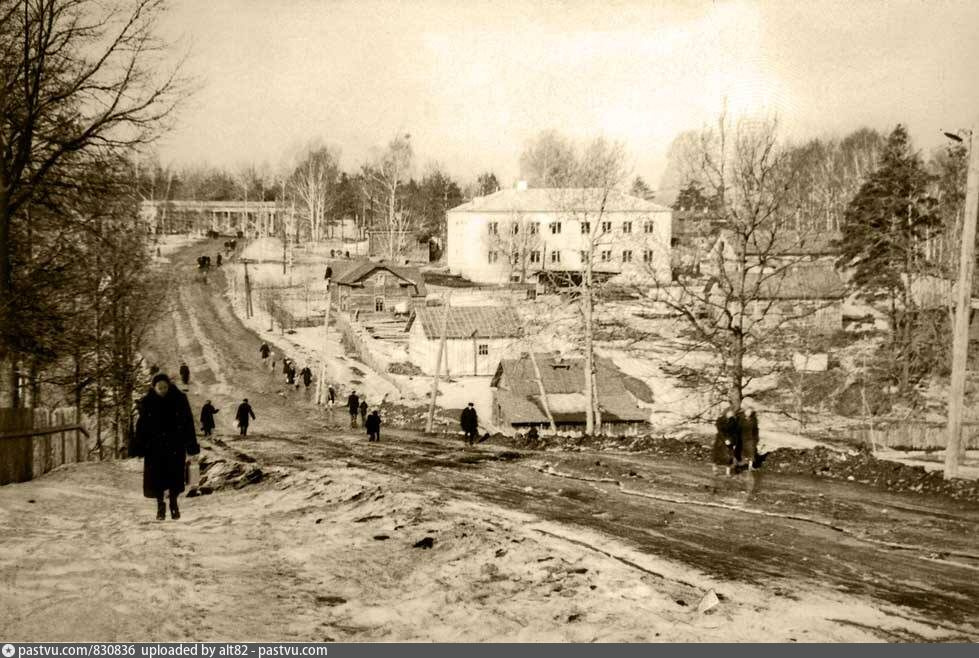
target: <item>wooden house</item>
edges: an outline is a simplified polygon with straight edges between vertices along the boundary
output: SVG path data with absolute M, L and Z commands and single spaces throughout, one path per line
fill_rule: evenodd
M 339 273 L 334 272 L 331 280 L 332 300 L 335 309 L 353 314 L 368 313 L 378 313 L 393 314 L 397 311 L 409 311 L 416 303 L 423 304 L 427 293 L 421 273 L 417 269 L 401 266 L 389 265 L 383 262 L 359 261 L 352 264 Z
M 515 344 L 522 334 L 521 323 L 513 308 L 488 306 L 460 307 L 436 307 L 416 307 L 408 321 L 405 330 L 409 333 L 408 346 L 409 360 L 416 365 L 427 375 L 434 374 L 445 313 L 446 340 L 442 373 L 451 376 L 493 375 L 501 358 L 513 352 Z

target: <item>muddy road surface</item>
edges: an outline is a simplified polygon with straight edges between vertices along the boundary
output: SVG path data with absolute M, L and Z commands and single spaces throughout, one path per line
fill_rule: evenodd
M 175 274 L 174 307 L 155 332 L 147 358 L 173 373 L 184 359 L 192 368 L 190 399 L 197 408 L 207 396 L 219 407 L 219 441 L 266 466 L 292 472 L 339 464 L 399 479 L 412 489 L 516 512 L 604 539 L 581 542 L 581 549 L 630 563 L 609 547 L 618 546 L 683 565 L 726 584 L 717 594 L 735 599 L 741 586 L 766 591 L 777 610 L 779 600 L 804 603 L 807 591 L 836 592 L 840 598 L 840 625 L 860 623 L 845 619 L 845 601 L 857 601 L 888 610 L 889 616 L 932 631 L 931 639 L 979 640 L 979 551 L 974 542 L 979 533 L 979 503 L 889 493 L 862 485 L 762 470 L 731 477 L 713 475 L 708 464 L 656 459 L 636 453 L 518 451 L 483 444 L 468 449 L 454 436 L 430 436 L 390 427 L 382 428 L 382 442 L 370 445 L 360 430 L 350 430 L 342 407 L 333 419 L 259 364 L 261 338 L 243 326 L 233 313 L 220 269 L 212 272 L 206 285 L 195 279 L 192 265 L 199 254 L 216 252 L 221 241 L 210 241 L 177 253 L 170 266 Z M 236 436 L 231 426 L 235 404 L 247 396 L 258 415 L 246 439 Z M 876 634 L 885 641 L 926 639 L 920 632 L 888 630 Z M 645 568 L 645 577 L 668 577 Z

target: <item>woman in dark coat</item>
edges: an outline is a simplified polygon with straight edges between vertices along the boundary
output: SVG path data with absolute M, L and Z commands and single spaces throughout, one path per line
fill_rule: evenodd
M 741 430 L 742 446 L 741 457 L 743 462 L 747 465 L 749 470 L 754 470 L 755 465 L 757 458 L 757 448 L 759 440 L 759 429 L 757 415 L 752 406 L 745 406 L 746 415 Z
M 213 406 L 210 400 L 207 400 L 201 411 L 200 417 L 201 425 L 204 436 L 210 436 L 215 426 L 214 415 L 220 411 Z
M 186 395 L 171 383 L 167 375 L 160 373 L 153 377 L 151 390 L 139 401 L 139 413 L 134 439 L 130 447 L 130 455 L 144 457 L 143 487 L 144 497 L 157 499 L 157 520 L 164 520 L 166 509 L 164 498 L 165 492 L 169 492 L 171 519 L 179 519 L 178 496 L 184 490 L 185 464 L 187 455 L 197 455 L 200 451 L 195 432 L 193 415 Z
M 381 420 L 378 411 L 374 410 L 371 414 L 367 416 L 364 424 L 366 428 L 368 436 L 368 440 L 371 442 L 379 442 L 379 435 Z
M 738 423 L 733 410 L 729 408 L 716 420 L 715 425 L 717 432 L 715 436 L 712 453 L 713 463 L 713 470 L 716 472 L 718 466 L 725 466 L 726 474 L 730 475 L 732 466 L 734 462 L 734 453 L 735 435 L 738 430 Z

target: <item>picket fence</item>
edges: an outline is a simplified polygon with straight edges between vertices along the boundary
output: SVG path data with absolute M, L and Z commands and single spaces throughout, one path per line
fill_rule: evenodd
M 64 464 L 86 461 L 88 457 L 88 432 L 82 425 L 75 423 L 74 409 L 22 409 L 0 409 L 0 485 L 29 481 Z

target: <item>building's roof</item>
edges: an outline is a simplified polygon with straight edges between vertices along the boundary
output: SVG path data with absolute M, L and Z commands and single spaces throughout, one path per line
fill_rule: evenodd
M 449 339 L 472 338 L 512 338 L 522 335 L 522 326 L 516 313 L 512 308 L 487 306 L 477 307 L 450 307 L 446 325 L 446 335 Z M 439 339 L 441 335 L 441 328 L 446 307 L 442 307 L 425 307 L 416 309 L 408 321 L 406 331 L 410 330 L 415 321 L 420 322 L 422 330 L 428 339 Z
M 826 256 L 839 254 L 838 242 L 843 238 L 840 233 L 832 231 L 815 231 L 809 232 L 785 231 L 774 234 L 763 231 L 755 232 L 746 245 L 746 253 L 750 255 L 789 256 Z
M 418 269 L 409 267 L 392 265 L 386 263 L 361 260 L 351 262 L 349 266 L 338 272 L 334 271 L 332 282 L 341 285 L 356 285 L 377 270 L 383 270 L 390 273 L 415 287 L 418 295 L 423 296 L 427 294 L 422 275 Z
M 599 188 L 532 188 L 527 190 L 505 189 L 483 197 L 477 197 L 466 203 L 449 210 L 448 212 L 559 212 L 563 213 L 576 212 L 597 212 L 606 190 Z M 604 212 L 671 212 L 669 208 L 616 190 L 610 190 L 604 206 Z
M 762 281 L 756 297 L 760 299 L 807 300 L 819 300 L 842 299 L 846 294 L 846 287 L 840 276 L 835 270 L 832 263 L 824 261 L 798 263 L 778 272 L 762 274 L 749 272 L 746 276 L 745 285 L 746 290 L 754 291 L 761 277 Z M 735 275 L 730 274 L 730 281 L 735 281 Z
M 502 359 L 490 385 L 497 389 L 497 398 L 511 422 L 524 423 L 547 422 L 532 361 L 527 354 L 517 359 Z M 584 422 L 584 358 L 563 359 L 552 354 L 535 354 L 547 400 L 556 422 Z M 638 406 L 624 383 L 625 375 L 608 359 L 597 357 L 596 361 L 597 383 L 599 394 L 599 406 L 605 421 L 639 422 L 648 421 L 650 415 Z M 505 377 L 508 390 L 499 389 L 499 385 Z

